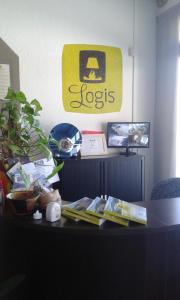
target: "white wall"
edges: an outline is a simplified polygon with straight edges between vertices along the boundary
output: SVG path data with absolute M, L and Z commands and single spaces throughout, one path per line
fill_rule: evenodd
M 132 121 L 132 116 L 135 121 L 147 120 L 151 121 L 153 119 L 154 93 L 154 86 L 155 76 L 154 72 L 155 58 L 154 48 L 155 38 L 154 26 L 156 9 L 153 1 L 145 0 L 98 0 L 48 0 L 44 1 L 40 0 L 33 0 L 29 1 L 19 0 L 0 0 L 0 34 L 2 39 L 19 55 L 20 63 L 20 78 L 21 88 L 27 95 L 29 99 L 36 98 L 40 101 L 43 107 L 43 111 L 41 117 L 41 123 L 48 134 L 53 126 L 59 123 L 66 122 L 72 123 L 80 129 L 101 129 L 109 121 Z M 77 44 L 99 44 L 120 47 L 123 53 L 123 102 L 121 111 L 117 113 L 113 113 L 98 115 L 93 115 L 70 113 L 64 111 L 62 103 L 61 64 L 61 57 L 63 45 L 68 43 Z M 147 164 L 150 169 L 146 175 L 146 182 L 149 187 L 145 189 L 148 194 L 150 190 L 152 182 L 152 164 L 149 163 L 152 158 L 152 150 L 146 150 L 145 155 L 148 155 Z M 133 57 L 128 55 L 128 48 L 133 46 L 135 43 L 135 57 L 133 66 Z M 135 2 L 135 25 L 133 16 L 134 8 Z M 134 32 L 134 24 L 136 27 Z
M 80 0 L 76 1 L 72 0 L 33 0 L 29 1 L 19 0 L 14 1 L 10 0 L 6 0 L 1 6 L 0 17 L 0 24 L 2 39 L 19 55 L 20 61 L 20 73 L 21 89 L 30 97 L 35 97 L 41 102 L 44 109 L 42 115 L 42 123 L 47 132 L 55 125 L 59 123 L 66 122 L 72 123 L 80 129 L 100 129 L 103 122 L 110 121 L 116 119 L 129 120 L 131 113 L 132 73 L 132 58 L 128 56 L 127 49 L 132 45 L 133 13 L 133 0 L 111 0 L 113 1 L 105 0 Z M 62 102 L 61 65 L 61 57 L 63 44 L 99 44 L 120 47 L 123 52 L 123 102 L 122 109 L 119 113 L 95 115 L 88 115 L 64 112 Z
M 170 8 L 178 3 L 180 3 L 180 0 L 168 0 L 168 2 L 163 6 L 162 7 L 158 7 L 157 11 L 157 15 L 158 15 L 164 12 Z
M 176 115 L 177 107 L 176 103 L 177 93 L 177 71 L 177 61 L 179 53 L 178 40 L 178 24 L 177 24 L 179 17 L 180 1 L 174 1 L 174 7 L 171 6 L 158 16 L 157 21 L 157 84 L 155 114 L 155 122 L 156 130 L 154 133 L 155 154 L 154 161 L 154 179 L 156 183 L 164 179 L 177 176 L 176 173 L 176 163 L 177 165 L 176 150 L 177 124 Z
M 156 31 L 156 21 L 155 16 L 156 8 L 156 4 L 150 1 L 140 0 L 136 0 L 135 13 L 135 48 L 134 71 L 134 111 L 133 115 L 134 121 L 142 120 L 143 121 L 151 121 L 151 131 L 150 148 L 138 151 L 145 156 L 145 191 L 146 199 L 150 198 L 150 194 L 154 183 L 153 174 L 153 155 L 154 141 L 153 137 L 154 123 L 154 116 L 155 94 L 155 83 L 156 61 L 156 45 L 155 41 Z

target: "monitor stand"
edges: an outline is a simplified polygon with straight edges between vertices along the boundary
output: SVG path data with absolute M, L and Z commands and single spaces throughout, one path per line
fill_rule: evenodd
M 129 147 L 126 147 L 126 151 L 120 152 L 120 155 L 128 156 L 135 155 L 137 154 L 135 152 L 131 152 Z

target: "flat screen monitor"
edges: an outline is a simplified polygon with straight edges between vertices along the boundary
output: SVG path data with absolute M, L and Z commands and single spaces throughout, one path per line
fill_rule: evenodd
M 107 123 L 107 146 L 110 148 L 126 148 L 126 150 L 125 154 L 130 154 L 129 149 L 130 148 L 147 148 L 149 147 L 150 135 L 150 122 L 111 122 Z

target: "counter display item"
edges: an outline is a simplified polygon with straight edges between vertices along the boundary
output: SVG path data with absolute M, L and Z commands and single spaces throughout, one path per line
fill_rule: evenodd
M 109 196 L 106 204 L 104 208 L 104 212 L 105 218 L 109 216 L 109 217 L 122 218 L 126 220 L 127 220 L 143 224 L 147 224 L 147 217 L 146 208 L 145 208 L 141 206 L 137 205 Z
M 61 208 L 60 204 L 59 204 L 55 202 L 52 202 L 48 203 L 46 210 L 46 220 L 50 222 L 54 222 L 60 220 L 61 216 Z
M 98 216 L 88 214 L 87 209 L 89 206 L 93 201 L 93 199 L 87 197 L 83 197 L 83 198 L 76 201 L 72 203 L 68 204 L 62 206 L 62 212 L 63 216 L 72 218 L 73 219 L 76 221 L 82 220 L 83 221 L 97 225 L 102 225 L 105 221 L 104 219 Z

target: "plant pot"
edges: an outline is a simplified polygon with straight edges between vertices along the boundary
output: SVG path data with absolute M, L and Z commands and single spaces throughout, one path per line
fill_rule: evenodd
M 7 198 L 9 202 L 12 209 L 12 212 L 17 215 L 26 215 L 31 214 L 34 212 L 36 203 L 39 196 L 38 194 L 33 191 L 14 191 L 16 192 L 9 193 L 7 196 Z

